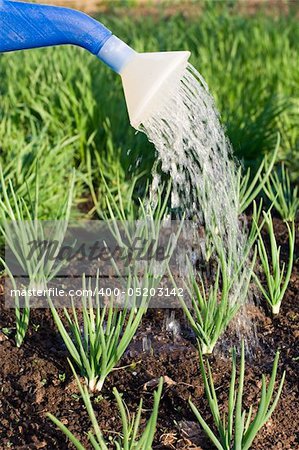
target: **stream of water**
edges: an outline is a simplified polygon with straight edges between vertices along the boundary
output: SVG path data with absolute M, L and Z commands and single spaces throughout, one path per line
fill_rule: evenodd
M 145 133 L 157 150 L 157 161 L 153 172 L 152 195 L 153 200 L 161 181 L 161 171 L 169 175 L 172 181 L 172 208 L 179 208 L 185 213 L 186 217 L 194 221 L 205 230 L 205 249 L 207 260 L 210 256 L 209 242 L 219 242 L 227 260 L 229 276 L 233 275 L 243 262 L 246 245 L 246 234 L 239 220 L 237 165 L 233 158 L 231 145 L 227 138 L 212 96 L 205 81 L 192 65 L 188 64 L 178 85 L 165 103 L 150 118 L 143 122 L 141 131 Z M 236 278 L 235 285 L 231 292 L 231 302 L 239 301 L 246 278 L 240 276 Z

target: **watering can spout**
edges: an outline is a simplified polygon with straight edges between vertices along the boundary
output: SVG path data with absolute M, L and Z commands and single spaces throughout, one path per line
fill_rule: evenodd
M 138 53 L 131 48 L 126 44 L 115 36 L 111 36 L 103 46 L 97 56 L 121 76 L 129 116 L 131 125 L 136 129 L 160 107 L 158 106 L 165 101 L 167 95 L 171 95 L 170 88 L 179 81 L 187 65 L 190 54 L 188 51 L 166 52 Z
M 186 67 L 190 53 L 186 51 L 180 51 L 176 52 L 141 53 L 132 58 L 120 74 L 121 76 L 131 125 L 137 129 L 143 123 L 161 109 L 168 99 L 174 95 Z
M 156 106 L 162 101 L 168 85 L 181 76 L 187 64 L 190 52 L 182 52 L 138 53 L 114 35 L 106 27 L 96 20 L 81 12 L 68 8 L 28 3 L 0 0 L 0 52 L 5 52 L 58 45 L 71 44 L 81 46 L 99 58 L 115 71 L 121 75 L 131 124 L 136 128 L 151 115 Z

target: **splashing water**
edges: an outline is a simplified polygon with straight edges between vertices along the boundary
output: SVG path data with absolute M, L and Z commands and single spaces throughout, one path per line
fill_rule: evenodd
M 245 240 L 238 220 L 238 189 L 236 171 L 236 166 L 232 158 L 232 152 L 230 144 L 220 123 L 219 115 L 205 81 L 193 66 L 189 64 L 186 69 L 181 79 L 179 87 L 162 108 L 142 124 L 142 130 L 155 146 L 158 156 L 156 167 L 160 165 L 163 172 L 169 174 L 173 182 L 172 201 L 172 208 L 181 207 L 189 218 L 195 218 L 204 225 L 206 232 L 219 236 L 225 244 L 225 248 L 229 254 L 233 253 L 236 259 L 242 261 Z M 160 182 L 160 176 L 156 170 L 153 175 L 152 195 L 153 197 Z
M 190 63 L 185 70 L 179 82 L 175 81 L 176 85 L 165 103 L 151 117 L 144 121 L 140 129 L 154 145 L 157 151 L 157 161 L 153 172 L 152 195 L 153 202 L 161 180 L 158 168 L 170 176 L 173 185 L 172 196 L 172 207 L 182 209 L 186 216 L 204 227 L 206 239 L 206 255 L 208 251 L 209 235 L 214 242 L 216 236 L 225 254 L 229 275 L 234 274 L 237 268 L 243 263 L 246 244 L 246 235 L 239 221 L 238 185 L 237 176 L 237 167 L 233 158 L 231 146 L 220 123 L 220 117 L 206 83 L 202 77 Z M 238 301 L 247 278 L 239 276 L 232 291 L 232 302 Z M 172 89 L 168 86 L 167 91 Z

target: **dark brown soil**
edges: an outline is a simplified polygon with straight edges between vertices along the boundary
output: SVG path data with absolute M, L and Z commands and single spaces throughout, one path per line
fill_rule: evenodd
M 86 433 L 90 427 L 87 414 L 78 395 L 78 391 L 67 362 L 67 353 L 56 330 L 49 310 L 33 310 L 30 329 L 24 345 L 19 350 L 15 346 L 13 340 L 0 333 L 0 449 L 55 449 L 62 450 L 74 448 L 46 416 L 47 411 L 54 414 L 75 433 L 88 448 Z M 121 428 L 112 392 L 113 385 L 122 393 L 130 410 L 134 410 L 142 395 L 144 399 L 144 410 L 150 410 L 152 403 L 152 392 L 155 386 L 155 379 L 162 375 L 165 379 L 160 409 L 155 449 L 185 449 L 212 450 L 211 445 L 198 425 L 188 405 L 188 397 L 192 399 L 206 419 L 210 420 L 210 415 L 204 395 L 203 385 L 199 369 L 197 352 L 181 312 L 176 310 L 176 318 L 181 327 L 181 334 L 176 338 L 165 330 L 165 317 L 169 311 L 151 310 L 145 318 L 131 346 L 119 366 L 131 364 L 130 368 L 117 370 L 109 376 L 101 394 L 94 397 L 94 406 L 103 432 L 117 433 Z M 276 349 L 280 350 L 279 376 L 286 370 L 286 380 L 278 407 L 255 441 L 252 450 L 299 450 L 299 418 L 298 379 L 299 359 L 298 348 L 299 326 L 299 305 L 298 301 L 299 283 L 298 250 L 297 244 L 297 259 L 290 284 L 283 303 L 280 315 L 276 318 L 271 317 L 263 299 L 260 304 L 247 309 L 257 330 L 258 344 L 252 338 L 250 354 L 247 358 L 245 406 L 256 405 L 259 399 L 261 373 L 270 374 Z M 214 356 L 210 358 L 221 407 L 226 404 L 230 373 L 230 360 L 225 340 L 218 347 Z M 2 295 L 0 303 L 0 328 L 14 328 L 14 311 L 4 309 Z M 276 231 L 284 248 L 287 241 L 284 223 L 275 220 Z M 151 350 L 142 352 L 142 340 L 145 335 L 151 340 Z

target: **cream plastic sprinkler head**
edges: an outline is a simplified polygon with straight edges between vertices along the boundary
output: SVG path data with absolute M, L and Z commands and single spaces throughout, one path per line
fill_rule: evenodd
M 108 65 L 121 76 L 130 122 L 133 127 L 138 129 L 141 124 L 157 111 L 162 103 L 167 100 L 167 95 L 170 93 L 169 86 L 173 85 L 179 81 L 187 65 L 191 52 L 185 51 L 143 53 L 138 53 L 131 48 L 115 36 L 111 36 L 100 51 L 98 57 Z

